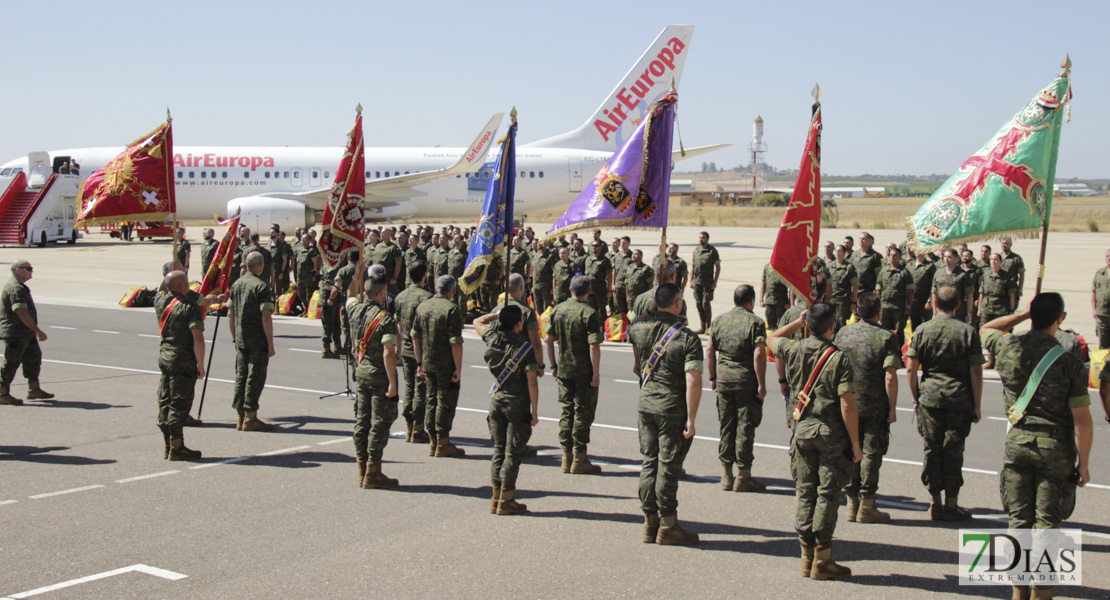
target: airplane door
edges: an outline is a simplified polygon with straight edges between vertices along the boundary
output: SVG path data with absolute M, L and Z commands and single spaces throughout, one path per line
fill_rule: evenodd
M 568 165 L 569 181 L 569 192 L 582 192 L 582 160 L 578 158 L 571 158 Z
M 291 185 L 294 187 L 298 187 L 302 186 L 303 182 L 303 174 L 301 168 L 291 168 Z

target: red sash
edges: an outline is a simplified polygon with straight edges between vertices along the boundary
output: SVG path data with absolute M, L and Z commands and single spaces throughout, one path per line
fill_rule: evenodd
M 369 342 L 374 332 L 378 326 L 385 317 L 389 313 L 382 308 L 373 318 L 367 328 L 359 343 L 359 348 L 358 363 L 361 363 L 366 351 Z
M 179 299 L 175 297 L 167 306 L 164 310 L 160 318 L 159 325 L 159 329 L 160 335 L 164 337 L 164 328 L 169 315 L 179 302 Z
M 814 367 L 808 380 L 805 385 L 803 390 L 797 395 L 797 404 L 793 412 L 792 416 L 795 421 L 800 421 L 811 400 L 810 396 L 819 376 L 823 373 L 825 367 L 831 358 L 838 350 L 834 347 L 828 347 L 819 359 L 818 363 Z

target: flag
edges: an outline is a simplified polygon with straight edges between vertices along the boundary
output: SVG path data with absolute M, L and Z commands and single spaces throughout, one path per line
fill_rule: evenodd
M 511 114 L 513 121 L 506 136 L 500 142 L 500 152 L 483 205 L 482 212 L 475 234 L 471 239 L 467 261 L 462 278 L 458 283 L 461 290 L 465 293 L 470 293 L 475 290 L 485 281 L 488 265 L 496 254 L 504 251 L 504 246 L 513 226 L 513 207 L 515 200 L 515 183 L 516 169 L 515 140 L 517 129 L 515 108 Z
M 916 251 L 934 252 L 959 245 L 1003 236 L 1034 237 L 1049 224 L 1061 127 L 1064 119 L 1064 106 L 1072 96 L 1067 70 L 1061 76 L 1035 96 L 925 202 L 907 222 L 911 247 Z
M 323 262 L 329 266 L 334 266 L 344 261 L 346 252 L 363 244 L 363 225 L 365 190 L 364 150 L 362 125 L 361 104 L 356 109 L 357 113 L 355 125 L 348 135 L 347 143 L 324 210 L 319 247 Z
M 571 204 L 544 238 L 549 239 L 577 230 L 604 227 L 615 227 L 648 229 L 666 227 L 669 207 L 669 191 L 674 113 L 677 98 L 676 94 L 668 94 L 652 105 L 632 135 L 607 162 L 590 183 Z
M 238 241 L 238 234 L 241 211 L 238 211 L 230 218 L 220 222 L 220 224 L 227 224 L 228 227 L 211 260 L 209 267 L 204 276 L 199 292 L 201 296 L 206 296 L 216 290 L 221 294 L 227 293 L 230 283 L 230 271 L 233 265 L 233 259 Z
M 167 118 L 166 122 L 150 133 L 135 141 L 105 166 L 90 175 L 82 184 L 78 194 L 80 210 L 75 227 L 126 221 L 161 221 L 176 212 L 172 166 L 173 148 L 171 119 Z
M 821 179 L 820 162 L 822 121 L 821 108 L 819 101 L 820 89 L 815 86 L 814 93 L 815 99 L 805 147 L 797 180 L 775 242 L 770 263 L 773 270 L 798 296 L 806 299 L 807 305 L 813 302 L 810 276 L 813 263 L 817 255 L 821 222 Z

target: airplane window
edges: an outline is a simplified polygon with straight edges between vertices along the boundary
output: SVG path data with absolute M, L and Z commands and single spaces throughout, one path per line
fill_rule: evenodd
M 311 178 L 315 179 L 319 177 L 319 172 L 315 171 L 311 171 L 310 176 L 311 174 Z
M 179 170 L 176 174 L 176 177 L 180 179 L 181 178 L 183 177 L 183 173 L 180 171 Z M 0 176 L 6 175 L 7 174 L 1 171 L 0 172 Z
M 206 178 L 207 173 L 202 171 L 201 173 L 201 177 L 202 179 Z
M 381 178 L 381 173 L 376 171 L 375 174 L 375 178 Z
M 323 176 L 325 179 L 329 179 L 330 177 L 330 172 L 325 171 L 323 175 Z M 369 173 L 367 173 L 367 176 L 369 176 Z
M 10 172 L 10 169 L 4 169 L 0 170 L 0 176 L 8 176 Z
M 520 176 L 521 178 L 525 178 L 526 177 L 526 173 L 525 171 L 521 171 Z
M 539 178 L 543 178 L 544 177 L 544 173 L 543 171 L 539 171 Z
M 195 178 L 195 172 L 190 171 L 188 176 L 190 179 Z
M 223 171 L 221 174 L 222 178 L 226 179 L 228 175 L 226 171 Z
M 401 174 L 397 171 L 395 171 L 394 174 L 395 176 L 399 176 Z
M 283 178 L 289 178 L 289 172 L 283 172 Z
M 406 176 L 407 174 L 411 174 L 410 173 L 409 171 L 405 171 Z
M 535 178 L 535 172 L 530 172 L 530 178 Z
M 250 172 L 248 171 L 244 171 L 244 178 L 249 178 L 250 174 Z
M 212 172 L 211 173 L 211 178 L 216 178 L 216 172 L 214 171 Z
M 265 171 L 264 173 L 264 177 L 268 179 L 271 177 L 269 176 L 271 176 L 269 171 Z
M 300 177 L 300 173 L 299 171 L 297 172 L 293 172 L 293 178 L 295 179 L 299 179 Z

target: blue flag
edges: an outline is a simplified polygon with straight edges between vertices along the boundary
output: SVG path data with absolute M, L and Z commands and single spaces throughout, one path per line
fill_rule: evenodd
M 508 132 L 501 142 L 501 148 L 483 205 L 481 217 L 475 233 L 470 242 L 467 262 L 462 278 L 458 283 L 461 290 L 469 294 L 478 288 L 486 279 L 487 267 L 497 253 L 504 252 L 505 244 L 513 225 L 513 211 L 515 192 L 515 176 L 516 172 L 515 141 L 517 126 L 515 119 Z

